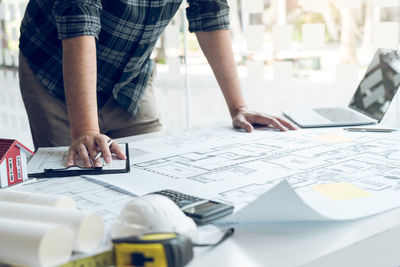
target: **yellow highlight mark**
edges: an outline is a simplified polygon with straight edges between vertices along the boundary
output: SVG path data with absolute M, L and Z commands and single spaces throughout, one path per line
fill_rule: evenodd
M 311 186 L 312 189 L 334 200 L 346 200 L 360 198 L 369 197 L 373 195 L 372 193 L 363 190 L 349 183 L 345 182 L 340 182 L 342 183 L 324 184 Z

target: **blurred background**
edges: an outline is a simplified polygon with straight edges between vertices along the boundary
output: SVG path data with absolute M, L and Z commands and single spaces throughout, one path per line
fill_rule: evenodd
M 231 34 L 235 59 L 242 87 L 248 106 L 252 109 L 276 115 L 284 108 L 341 105 L 347 105 L 377 48 L 399 49 L 400 41 L 400 0 L 227 0 L 230 6 Z M 157 63 L 157 76 L 154 82 L 164 130 L 169 131 L 179 131 L 185 128 L 219 123 L 230 125 L 230 117 L 223 98 L 210 68 L 198 45 L 195 35 L 188 32 L 185 14 L 186 3 L 184 3 L 159 41 L 152 57 Z M 28 0 L 0 0 L 0 138 L 15 138 L 32 148 L 28 122 L 19 91 L 17 70 L 18 66 L 18 49 L 19 27 Z M 400 123 L 400 105 L 396 96 L 384 121 Z

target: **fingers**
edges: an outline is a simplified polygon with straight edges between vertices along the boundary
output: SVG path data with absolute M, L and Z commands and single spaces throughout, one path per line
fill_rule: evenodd
M 118 159 L 126 160 L 126 156 L 121 148 L 117 143 L 113 142 L 110 147 L 111 152 L 115 154 Z
M 71 150 L 70 148 L 66 164 L 66 167 L 69 167 L 75 164 L 75 159 L 77 158 L 77 154 L 76 154 L 75 150 Z
M 272 129 L 273 128 L 277 129 L 281 131 L 286 131 L 288 130 L 279 120 L 275 118 L 271 118 L 271 121 L 269 125 L 272 125 Z
M 247 132 L 251 132 L 254 128 L 253 128 L 252 124 L 247 121 L 246 122 L 245 115 L 244 117 L 241 113 L 234 118 L 233 123 L 234 127 L 237 128 L 243 129 Z
M 101 151 L 103 157 L 105 162 L 107 163 L 111 163 L 112 159 L 112 157 L 109 145 L 108 146 L 108 142 L 109 138 L 107 139 L 105 135 L 100 136 L 102 137 L 96 138 L 96 143 L 99 151 Z M 111 143 L 114 144 L 114 143 L 115 142 Z M 99 158 L 98 160 L 100 160 Z
M 280 121 L 280 120 L 274 117 L 269 116 L 261 114 L 255 113 L 257 114 L 250 114 L 249 116 L 249 120 L 253 123 L 270 126 L 272 128 L 277 129 L 281 131 L 287 131 L 287 129 Z
M 97 147 L 93 147 L 90 152 L 90 156 L 93 163 L 93 166 L 96 167 L 102 167 L 102 162 L 99 156 L 96 160 L 96 158 L 98 153 L 100 149 Z
M 102 163 L 100 158 L 96 158 L 98 159 L 93 160 L 93 163 L 95 167 L 102 167 Z
M 66 165 L 68 167 L 77 164 L 81 165 L 83 167 L 102 167 L 102 161 L 100 157 L 95 159 L 100 151 L 106 163 L 111 163 L 112 159 L 111 151 L 116 152 L 117 157 L 121 159 L 126 159 L 126 157 L 122 151 L 116 143 L 112 143 L 112 150 L 108 144 L 108 142 L 110 139 L 108 136 L 100 134 L 94 134 L 90 135 L 84 136 L 72 141 L 71 147 L 70 147 Z M 81 162 L 77 163 L 78 158 Z
M 84 144 L 79 144 L 76 149 L 76 151 L 79 157 L 83 163 L 83 167 L 90 167 L 92 166 L 92 162 L 89 156 L 88 150 Z
M 298 127 L 291 123 L 286 120 L 285 120 L 281 118 L 276 118 L 279 122 L 287 128 L 291 130 L 297 130 L 298 128 Z
M 82 163 L 78 165 L 82 165 L 82 167 L 90 167 L 92 166 L 92 162 L 89 156 L 88 152 L 86 148 L 83 144 L 81 144 L 77 146 L 71 146 L 69 150 L 69 154 L 67 160 L 66 167 L 69 167 L 78 164 L 78 163 L 77 160 L 80 159 Z
M 281 131 L 294 130 L 298 129 L 296 126 L 287 121 L 283 119 L 278 117 L 270 116 L 255 112 L 243 111 L 233 117 L 233 125 L 237 128 L 241 128 L 249 132 L 250 132 L 254 129 L 252 125 L 257 124 L 264 125 Z

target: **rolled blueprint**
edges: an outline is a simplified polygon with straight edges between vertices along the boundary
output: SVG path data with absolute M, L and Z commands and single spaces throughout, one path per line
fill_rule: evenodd
M 72 232 L 67 228 L 63 226 L 42 223 L 0 218 L 0 262 L 4 262 L 27 266 L 54 266 L 62 264 L 68 261 L 72 253 L 73 241 Z
M 48 194 L 34 193 L 27 192 L 9 191 L 0 191 L 0 202 L 5 201 L 10 202 L 31 204 L 47 206 L 61 208 L 76 209 L 76 204 L 74 200 L 70 197 L 66 196 L 61 196 Z
M 100 215 L 93 213 L 86 213 L 76 210 L 61 209 L 57 208 L 26 204 L 7 202 L 0 202 L 0 218 L 7 218 L 35 222 L 41 222 L 65 226 L 72 231 L 73 236 L 74 250 L 82 252 L 90 252 L 97 248 L 101 242 L 103 237 L 104 229 L 103 221 Z

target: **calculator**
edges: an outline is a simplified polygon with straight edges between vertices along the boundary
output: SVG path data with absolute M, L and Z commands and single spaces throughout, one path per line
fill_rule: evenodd
M 171 190 L 163 190 L 157 191 L 152 193 L 162 195 L 172 200 L 186 215 L 190 217 L 194 220 L 196 224 L 200 225 L 209 223 L 232 213 L 235 208 L 231 205 L 226 204 L 189 195 L 184 194 L 177 191 Z

